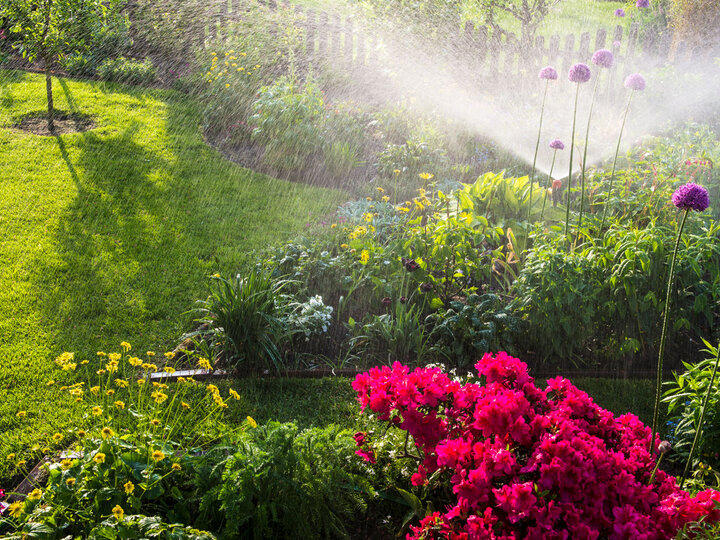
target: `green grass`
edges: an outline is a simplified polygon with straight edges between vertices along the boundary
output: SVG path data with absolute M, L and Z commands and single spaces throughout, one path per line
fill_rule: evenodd
M 0 479 L 12 473 L 3 456 L 33 442 L 43 445 L 54 432 L 69 428 L 79 413 L 56 387 L 46 387 L 48 379 L 61 378 L 52 361 L 62 351 L 76 351 L 78 360 L 94 360 L 96 350 L 118 350 L 121 339 L 132 342 L 134 351 L 165 350 L 188 328 L 192 316 L 182 314 L 193 307 L 195 300 L 207 295 L 207 276 L 213 272 L 232 273 L 247 265 L 251 251 L 296 235 L 312 215 L 315 219 L 348 198 L 342 192 L 311 187 L 261 176 L 228 162 L 202 141 L 199 106 L 191 99 L 170 91 L 146 90 L 101 83 L 54 79 L 56 108 L 92 115 L 98 127 L 88 132 L 51 137 L 36 136 L 11 128 L 21 116 L 45 108 L 44 79 L 39 75 L 0 70 L 0 281 L 0 434 Z M 19 410 L 28 410 L 27 418 L 16 418 Z

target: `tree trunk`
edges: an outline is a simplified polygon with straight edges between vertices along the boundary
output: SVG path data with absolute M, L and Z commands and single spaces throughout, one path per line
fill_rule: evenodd
M 52 84 L 50 70 L 51 62 L 48 56 L 45 56 L 44 61 L 45 66 L 46 86 L 47 97 L 48 113 L 48 129 L 50 132 L 54 132 L 54 105 L 52 91 Z

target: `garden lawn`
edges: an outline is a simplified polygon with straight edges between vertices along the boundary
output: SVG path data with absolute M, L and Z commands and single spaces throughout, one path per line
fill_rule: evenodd
M 43 76 L 0 69 L 0 283 L 0 468 L 0 481 L 16 475 L 6 455 L 33 444 L 52 446 L 51 435 L 64 432 L 66 444 L 80 409 L 57 387 L 73 375 L 59 371 L 52 360 L 63 351 L 75 351 L 77 361 L 90 360 L 89 369 L 97 369 L 96 350 L 119 351 L 119 342 L 127 339 L 139 356 L 149 349 L 161 352 L 175 345 L 179 336 L 188 329 L 193 315 L 185 313 L 207 293 L 207 276 L 215 272 L 232 273 L 249 263 L 251 251 L 289 238 L 303 230 L 307 222 L 329 212 L 348 197 L 342 192 L 305 186 L 259 175 L 226 161 L 202 141 L 199 104 L 182 94 L 102 83 L 54 79 L 56 108 L 91 115 L 97 127 L 86 132 L 47 138 L 13 129 L 20 116 L 46 108 Z M 16 415 L 27 410 L 25 419 Z M 59 382 L 47 387 L 52 378 Z

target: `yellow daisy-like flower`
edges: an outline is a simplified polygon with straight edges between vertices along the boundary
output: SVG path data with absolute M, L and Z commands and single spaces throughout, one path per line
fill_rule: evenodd
M 76 363 L 72 363 L 68 362 L 62 366 L 62 369 L 65 371 L 73 371 L 76 369 L 77 365 Z
M 55 359 L 55 361 L 58 365 L 62 365 L 73 360 L 74 358 L 74 353 L 70 352 L 63 352 L 62 354 Z
M 187 379 L 184 377 L 178 377 L 177 380 L 177 382 L 187 382 Z
M 23 418 L 27 416 L 27 412 L 25 411 L 18 411 L 20 412 L 16 413 L 16 416 L 20 418 Z
M 157 354 L 153 351 L 146 351 L 146 356 L 147 356 L 151 358 L 155 356 Z
M 109 396 L 110 396 L 114 395 L 115 391 L 114 389 L 109 389 L 106 391 L 106 395 Z
M 124 341 L 120 343 L 121 348 L 126 352 L 132 349 L 131 344 L 125 341 Z
M 158 404 L 162 404 L 164 402 L 168 399 L 168 395 L 160 391 L 153 391 L 151 395 L 152 399 Z
M 91 410 L 93 415 L 96 416 L 98 416 L 102 414 L 103 412 L 102 408 L 98 406 L 94 406 Z
M 66 483 L 69 487 L 73 487 L 76 483 L 76 478 L 72 477 L 70 477 L 66 479 Z
M 161 422 L 160 421 L 159 419 L 155 418 L 156 419 L 152 419 L 150 423 L 154 426 L 159 426 Z
M 72 467 L 72 460 L 68 459 L 63 459 L 60 463 L 61 466 L 63 470 L 67 470 Z
M 350 246 L 348 244 L 344 243 L 340 245 L 341 249 L 346 249 Z
M 384 193 L 385 190 L 381 187 L 376 187 L 376 190 L 380 193 Z
M 28 494 L 27 498 L 30 500 L 38 500 L 42 497 L 43 493 L 39 488 L 36 488 Z
M 389 202 L 390 198 L 391 197 L 387 196 L 388 195 L 382 197 L 382 201 L 386 203 Z
M 246 419 L 248 423 L 252 428 L 257 428 L 257 423 L 252 417 L 248 416 L 247 417 Z
M 206 387 L 208 391 L 214 394 L 218 394 L 219 392 L 219 390 L 217 386 L 213 384 L 210 384 Z
M 172 470 L 177 471 L 183 470 L 182 469 L 181 465 L 177 463 L 173 463 L 172 468 Z
M 361 253 L 360 258 L 360 262 L 363 264 L 367 264 L 367 263 L 369 260 L 369 254 L 368 250 L 362 250 Z
M 15 502 L 9 505 L 8 510 L 9 514 L 11 517 L 18 518 L 23 512 L 23 503 L 21 502 Z
M 85 430 L 84 430 L 81 429 L 76 432 L 77 436 L 81 438 L 85 436 L 86 434 Z
M 167 359 L 173 359 L 175 356 L 175 352 L 165 352 L 164 355 Z
M 200 357 L 197 363 L 197 364 L 199 368 L 204 369 L 210 370 L 213 368 L 212 367 L 208 359 Z
M 106 372 L 106 370 L 104 369 L 100 369 L 96 371 L 96 374 L 100 375 L 104 375 Z
M 52 439 L 56 442 L 58 442 L 62 440 L 63 439 L 63 435 L 60 433 L 55 433 L 52 437 Z
M 150 371 L 154 372 L 157 371 L 157 367 L 155 364 L 149 363 L 143 363 L 142 365 L 142 369 L 146 371 Z
M 189 409 L 191 408 L 189 404 L 185 402 L 181 402 L 181 407 L 184 409 Z
M 16 456 L 16 454 L 15 453 L 11 453 L 7 455 L 6 459 L 9 461 L 14 460 Z
M 52 451 L 50 447 L 45 447 L 42 449 L 42 453 L 44 454 L 48 454 Z
M 363 216 L 364 221 L 369 222 L 371 222 L 373 219 L 373 214 L 371 213 L 364 213 Z
M 108 438 L 113 436 L 114 435 L 114 431 L 109 427 L 105 427 L 101 429 L 101 434 L 103 438 Z
M 123 356 L 119 353 L 111 353 L 109 354 L 108 355 L 108 359 L 111 361 L 115 362 L 119 361 L 122 357 Z
M 146 380 L 144 379 L 138 379 L 137 382 L 138 385 L 141 386 L 145 384 L 146 382 Z
M 122 401 L 119 400 L 114 402 L 115 407 L 119 409 L 125 409 L 125 403 Z
M 19 461 L 15 463 L 15 467 L 19 469 L 20 468 L 25 466 L 27 462 L 25 461 L 27 460 L 19 460 Z
M 172 374 L 176 372 L 176 369 L 170 366 L 165 366 L 163 370 L 167 373 Z
M 108 355 L 105 352 L 101 351 L 97 351 L 97 356 L 100 357 L 104 357 Z
M 46 386 L 51 386 L 55 384 L 55 381 L 53 380 L 49 380 L 46 384 Z
M 229 395 L 235 399 L 236 400 L 240 400 L 240 395 L 233 389 L 229 389 Z
M 129 384 L 130 383 L 126 380 L 122 379 L 115 379 L 115 385 L 121 388 L 127 388 Z
M 124 517 L 124 512 L 123 508 L 119 505 L 117 505 L 112 509 L 112 513 L 116 520 L 121 521 Z
M 94 386 L 90 388 L 91 393 L 95 394 L 93 395 L 98 395 L 99 393 L 100 387 L 98 386 Z
M 118 367 L 118 361 L 116 360 L 112 360 L 106 364 L 105 367 L 108 373 L 113 373 L 117 371 Z
M 128 360 L 129 363 L 134 367 L 140 366 L 143 363 L 141 359 L 137 357 L 130 357 Z
M 433 178 L 434 176 L 434 174 L 428 173 L 420 173 L 419 176 L 421 179 L 428 180 Z
M 223 408 L 227 408 L 228 406 L 219 394 L 213 394 L 213 399 L 216 404 L 220 407 Z
M 162 461 L 166 457 L 164 453 L 160 450 L 154 450 L 151 455 L 151 458 L 156 462 Z
M 94 457 L 93 456 L 93 461 L 97 464 L 101 464 L 105 463 L 106 455 L 103 453 L 96 453 Z
M 124 490 L 127 495 L 131 495 L 134 491 L 135 486 L 134 485 L 132 481 L 129 481 L 124 484 Z

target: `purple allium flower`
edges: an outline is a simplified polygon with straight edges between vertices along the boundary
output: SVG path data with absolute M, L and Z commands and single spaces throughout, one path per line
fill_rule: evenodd
M 637 0 L 636 5 L 639 8 L 648 8 L 650 7 L 650 3 L 649 0 Z
M 630 75 L 625 79 L 624 84 L 625 87 L 634 90 L 644 90 L 646 86 L 646 82 L 643 76 L 638 73 L 635 73 Z
M 550 148 L 557 150 L 563 150 L 565 146 L 564 147 L 564 143 L 561 140 L 556 138 L 552 140 L 549 144 Z
M 558 76 L 556 69 L 551 66 L 546 66 L 540 70 L 539 75 L 539 79 L 553 80 L 557 80 Z
M 571 82 L 580 83 L 584 83 L 590 80 L 591 76 L 591 72 L 590 67 L 583 63 L 577 63 L 572 66 L 569 70 L 568 77 Z
M 707 190 L 703 187 L 692 182 L 679 187 L 672 195 L 672 201 L 674 205 L 680 209 L 689 210 L 695 210 L 699 212 L 705 210 L 709 205 L 709 196 Z
M 615 12 L 615 16 L 620 17 L 625 17 L 625 13 L 624 9 L 620 8 L 617 8 Z
M 606 49 L 599 49 L 593 54 L 592 58 L 592 62 L 597 65 L 603 68 L 608 68 L 612 67 L 614 60 L 613 54 L 610 50 Z
M 621 46 L 621 42 L 618 40 L 613 42 L 613 46 L 615 49 L 619 49 Z

